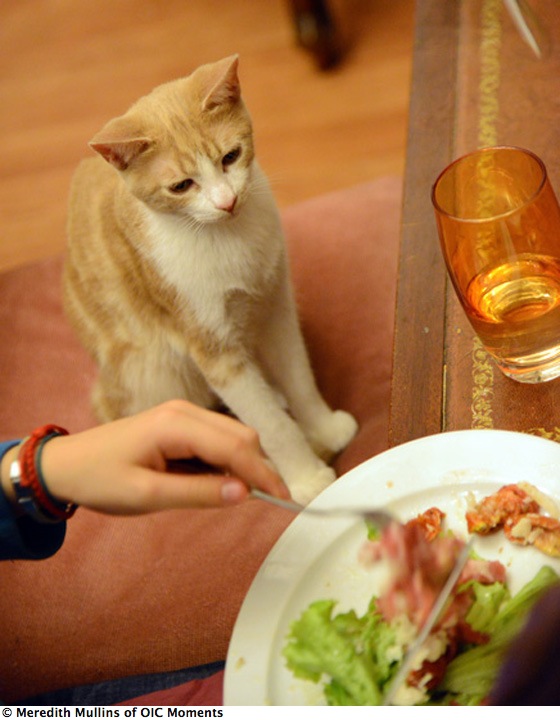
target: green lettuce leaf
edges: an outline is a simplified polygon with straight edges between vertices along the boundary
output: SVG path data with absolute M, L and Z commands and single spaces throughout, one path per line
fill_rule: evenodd
M 476 631 L 486 633 L 490 633 L 495 625 L 497 615 L 503 602 L 509 598 L 509 592 L 507 588 L 503 583 L 497 582 L 490 584 L 483 584 L 477 581 L 471 582 L 471 589 L 474 594 L 475 600 L 465 618 L 468 624 Z
M 325 688 L 325 695 L 330 705 L 377 705 L 382 701 L 383 686 L 391 675 L 391 664 L 387 659 L 387 648 L 395 642 L 395 634 L 388 624 L 383 621 L 373 601 L 363 617 L 358 617 L 354 611 L 333 616 L 335 601 L 325 600 L 312 603 L 292 625 L 287 644 L 283 651 L 289 669 L 298 677 L 317 682 L 326 675 L 330 682 Z
M 511 642 L 521 630 L 532 607 L 545 590 L 560 580 L 558 574 L 548 566 L 544 566 L 538 572 L 517 594 L 504 602 L 492 621 L 488 625 L 491 636 L 487 644 L 474 647 L 458 655 L 449 665 L 445 676 L 438 689 L 457 694 L 456 701 L 462 704 L 480 703 L 488 694 L 497 677 L 503 657 Z

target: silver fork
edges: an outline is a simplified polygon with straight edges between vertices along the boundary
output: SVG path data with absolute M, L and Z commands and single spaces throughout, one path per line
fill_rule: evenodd
M 354 516 L 359 517 L 377 526 L 381 531 L 392 522 L 399 522 L 396 518 L 386 511 L 375 508 L 318 508 L 305 506 L 291 500 L 285 500 L 272 495 L 254 487 L 250 494 L 255 498 L 297 513 L 302 513 L 325 516 Z M 168 470 L 176 472 L 187 473 L 222 474 L 221 470 L 197 458 L 188 458 L 168 461 Z
M 380 529 L 383 529 L 393 522 L 399 522 L 396 518 L 387 511 L 376 508 L 340 507 L 342 508 L 321 508 L 310 506 L 305 506 L 291 500 L 287 500 L 274 496 L 254 487 L 251 491 L 251 495 L 256 498 L 285 509 L 298 513 L 310 514 L 318 516 L 354 516 L 359 517 L 375 525 Z

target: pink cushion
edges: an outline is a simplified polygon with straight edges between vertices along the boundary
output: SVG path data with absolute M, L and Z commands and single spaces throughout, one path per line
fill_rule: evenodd
M 0 697 L 7 702 L 50 690 L 137 674 L 168 671 L 224 659 L 237 613 L 253 578 L 272 545 L 292 519 L 290 514 L 254 501 L 235 508 L 221 510 L 170 512 L 139 518 L 110 518 L 81 509 L 69 523 L 66 543 L 55 557 L 39 562 L 7 562 L 0 564 L 0 638 Z M 385 178 L 302 203 L 283 211 L 283 215 L 303 327 L 320 386 L 330 403 L 353 412 L 360 422 L 360 434 L 335 462 L 341 473 L 387 447 L 389 392 L 401 187 L 400 178 Z M 75 432 L 95 423 L 89 407 L 89 393 L 95 370 L 64 319 L 60 301 L 61 257 L 0 275 L 0 346 L 4 363 L 0 375 L 0 439 L 23 436 L 35 427 L 53 421 Z

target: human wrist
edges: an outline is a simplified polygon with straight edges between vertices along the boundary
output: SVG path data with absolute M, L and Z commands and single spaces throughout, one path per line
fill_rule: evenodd
M 56 493 L 52 493 L 45 480 L 42 469 L 42 456 L 45 446 L 60 437 L 68 434 L 66 430 L 55 425 L 46 425 L 36 429 L 21 445 L 16 460 L 12 461 L 9 467 L 9 479 L 12 495 L 21 511 L 30 516 L 39 523 L 54 523 L 66 520 L 72 516 L 76 509 L 76 505 L 58 498 Z
M 45 485 L 50 495 L 59 503 L 74 503 L 73 494 L 68 487 L 68 478 L 73 476 L 73 472 L 68 470 L 73 466 L 72 456 L 66 441 L 71 439 L 70 437 L 61 435 L 50 440 L 43 447 L 41 460 L 42 474 Z

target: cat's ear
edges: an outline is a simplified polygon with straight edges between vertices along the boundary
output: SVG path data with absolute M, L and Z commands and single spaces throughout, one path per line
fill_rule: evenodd
M 89 143 L 91 148 L 97 152 L 108 162 L 118 169 L 122 171 L 127 169 L 136 157 L 143 153 L 148 148 L 151 143 L 147 138 L 138 138 L 121 141 L 92 141 Z
M 208 91 L 204 98 L 202 105 L 203 110 L 210 110 L 218 106 L 230 103 L 235 103 L 240 99 L 241 93 L 240 84 L 238 76 L 238 69 L 239 55 L 234 55 L 214 64 L 212 71 L 208 79 Z
M 126 170 L 134 160 L 147 150 L 153 142 L 147 138 L 141 136 L 131 128 L 124 118 L 117 118 L 108 123 L 89 143 L 90 147 L 99 154 L 108 162 L 119 170 Z

